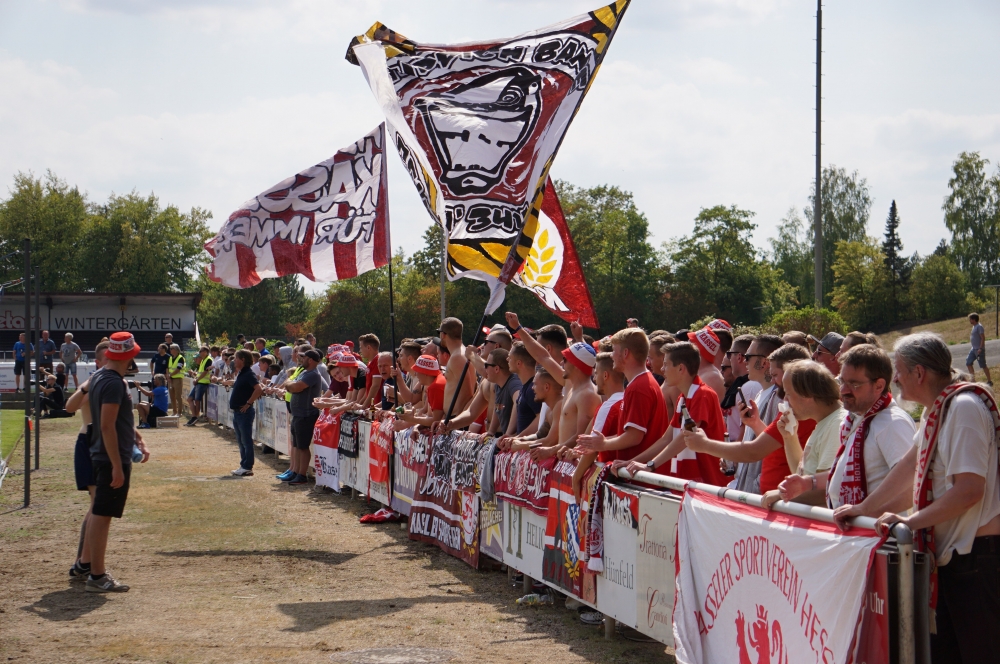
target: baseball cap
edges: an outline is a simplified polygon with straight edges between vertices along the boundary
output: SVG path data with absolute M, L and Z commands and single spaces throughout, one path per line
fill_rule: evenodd
M 596 353 L 593 347 L 583 342 L 575 342 L 568 348 L 563 350 L 562 354 L 566 361 L 572 364 L 588 375 L 591 374 L 596 363 Z
M 412 370 L 430 376 L 436 376 L 440 374 L 440 366 L 437 359 L 429 355 L 421 355 L 414 364 Z
M 110 345 L 105 352 L 105 357 L 110 360 L 128 360 L 137 356 L 141 349 L 130 332 L 121 331 L 113 333 L 109 339 Z
M 689 334 L 689 341 L 693 343 L 698 349 L 701 356 L 706 362 L 713 362 L 720 349 L 720 342 L 717 336 L 711 328 L 707 326 L 693 334 Z
M 821 340 L 812 335 L 808 335 L 808 339 L 812 342 L 821 346 L 833 355 L 839 352 L 844 337 L 838 333 L 834 332 L 828 332 Z

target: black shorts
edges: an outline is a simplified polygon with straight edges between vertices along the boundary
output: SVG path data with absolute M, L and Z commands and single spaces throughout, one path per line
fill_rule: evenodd
M 318 411 L 315 415 L 301 417 L 292 415 L 291 428 L 292 444 L 294 448 L 299 449 L 308 450 L 311 444 L 314 428 L 319 415 Z
M 92 511 L 93 515 L 117 518 L 122 517 L 128 494 L 130 481 L 131 464 L 123 464 L 124 482 L 122 486 L 116 489 L 110 487 L 114 468 L 110 462 L 93 462 L 93 469 L 96 482 L 96 489 Z
M 14 375 L 16 376 L 24 374 L 25 370 L 25 360 L 15 360 L 14 367 Z
M 90 442 L 88 433 L 80 433 L 77 438 L 74 453 L 74 466 L 76 483 L 78 490 L 87 491 L 89 486 L 95 486 L 94 472 L 90 454 Z
M 46 369 L 52 372 L 53 368 L 53 364 L 52 360 L 46 361 L 43 360 L 37 364 L 37 369 Z
M 157 426 L 156 421 L 158 417 L 168 416 L 166 412 L 160 409 L 155 406 L 150 406 L 149 412 L 147 416 L 147 421 L 150 427 L 154 428 Z

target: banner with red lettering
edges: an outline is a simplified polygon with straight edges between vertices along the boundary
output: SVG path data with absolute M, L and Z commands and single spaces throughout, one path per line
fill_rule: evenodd
M 341 489 L 338 451 L 340 415 L 331 415 L 328 409 L 324 409 L 317 420 L 314 430 L 313 439 L 314 468 L 317 486 L 325 486 L 337 491 Z
M 844 534 L 833 525 L 773 512 L 725 500 L 703 492 L 688 490 L 684 497 L 678 524 L 677 559 L 677 591 L 674 615 L 675 654 L 677 662 L 822 662 L 831 664 L 852 662 L 852 650 L 861 612 L 869 568 L 881 539 L 871 530 L 853 529 Z
M 392 415 L 382 420 L 373 422 L 371 428 L 369 447 L 369 483 L 387 483 L 389 479 L 389 458 L 393 440 L 393 426 L 395 419 Z
M 588 512 L 589 486 L 596 477 L 592 465 L 583 481 L 584 493 L 581 504 L 576 501 L 573 488 L 573 477 L 578 461 L 560 461 L 555 464 L 551 477 L 543 562 L 543 580 L 565 591 L 592 603 L 596 603 L 596 577 L 594 573 L 588 573 L 584 554 L 589 521 Z
M 532 460 L 529 451 L 496 453 L 494 460 L 494 486 L 495 494 L 506 502 L 525 508 L 543 517 L 547 514 L 551 473 L 556 461 L 556 457 L 551 457 L 539 463 Z

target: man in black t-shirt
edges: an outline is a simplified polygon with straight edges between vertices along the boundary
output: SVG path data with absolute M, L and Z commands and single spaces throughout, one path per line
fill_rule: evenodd
M 40 398 L 40 407 L 45 416 L 53 417 L 53 412 L 61 412 L 65 417 L 64 407 L 65 401 L 65 397 L 63 389 L 56 381 L 56 376 L 49 373 L 46 377 L 46 382 L 45 386 L 40 386 L 40 390 L 43 394 Z
M 131 397 L 124 380 L 129 363 L 141 350 L 130 332 L 115 332 L 110 339 L 110 344 L 105 354 L 107 362 L 102 372 L 95 374 L 88 391 L 88 399 L 93 425 L 90 451 L 96 487 L 87 537 L 90 548 L 91 571 L 86 584 L 86 592 L 128 592 L 129 586 L 119 583 L 105 569 L 105 557 L 111 520 L 122 516 L 128 493 L 133 449 L 137 444 L 143 453 L 143 463 L 150 457 L 142 440 L 135 431 Z

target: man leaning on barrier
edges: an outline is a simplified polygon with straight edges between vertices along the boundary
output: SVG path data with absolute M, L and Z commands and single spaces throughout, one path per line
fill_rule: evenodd
M 941 337 L 927 332 L 902 337 L 895 345 L 894 378 L 902 400 L 915 402 L 925 407 L 913 448 L 890 472 L 881 485 L 858 505 L 845 505 L 835 510 L 835 520 L 843 529 L 854 516 L 879 516 L 875 527 L 882 533 L 895 523 L 904 523 L 915 533 L 918 546 L 934 556 L 937 567 L 932 584 L 931 654 L 934 664 L 957 662 L 966 663 L 996 661 L 1000 650 L 1000 520 L 1000 483 L 998 479 L 998 435 L 1000 419 L 993 394 L 986 387 L 958 380 L 951 367 L 952 355 Z

